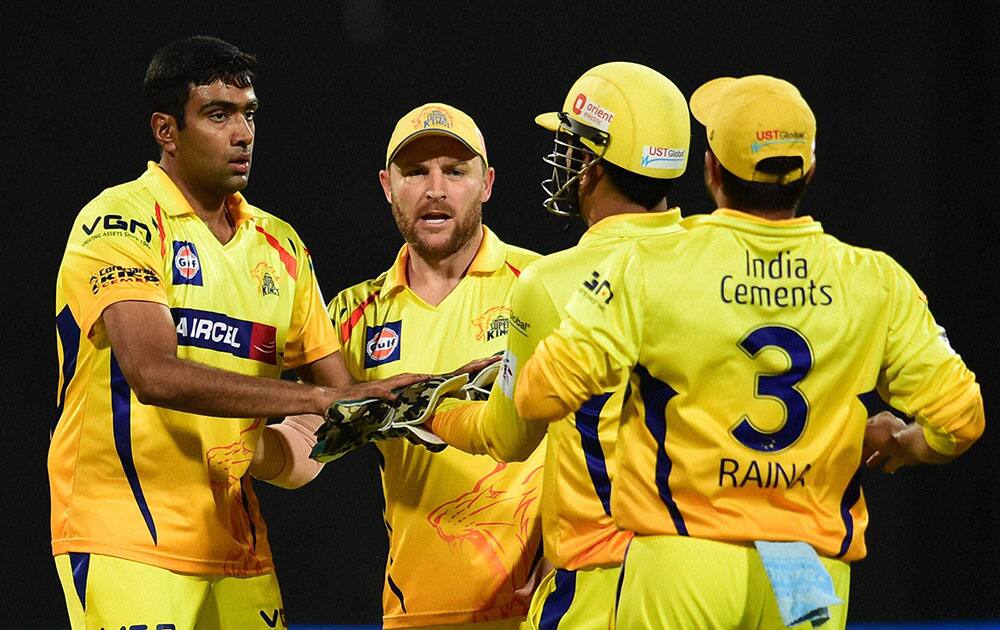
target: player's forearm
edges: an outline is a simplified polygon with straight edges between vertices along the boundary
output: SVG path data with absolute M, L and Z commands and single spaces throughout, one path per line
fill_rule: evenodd
M 322 416 L 306 414 L 286 417 L 282 423 L 269 425 L 263 431 L 250 466 L 250 473 L 256 478 L 286 489 L 298 488 L 315 478 L 324 465 L 310 458 L 311 451 L 316 442 L 315 431 L 323 422 Z
M 483 455 L 487 454 L 486 446 L 480 438 L 480 434 L 475 425 L 481 421 L 481 412 L 485 407 L 485 403 L 481 401 L 464 401 L 446 398 L 439 403 L 433 415 L 428 422 L 428 428 L 449 445 L 470 454 L 477 455 Z
M 527 460 L 544 437 L 546 427 L 527 424 L 517 417 L 509 400 L 496 398 L 504 394 L 495 387 L 488 401 L 463 401 L 446 399 L 440 403 L 431 420 L 431 430 L 449 445 L 471 454 L 485 454 L 500 462 L 514 462 Z
M 147 361 L 126 373 L 126 378 L 141 403 L 182 411 L 220 417 L 269 417 L 303 413 L 324 413 L 326 405 L 324 391 L 321 387 L 275 379 L 242 375 L 224 371 L 175 357 L 166 356 L 154 361 Z

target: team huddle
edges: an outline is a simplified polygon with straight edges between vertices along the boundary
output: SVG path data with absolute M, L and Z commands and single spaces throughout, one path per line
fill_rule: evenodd
M 53 552 L 72 628 L 275 628 L 288 624 L 252 479 L 294 489 L 314 479 L 329 459 L 369 441 L 378 450 L 389 544 L 382 601 L 384 628 L 595 629 L 846 627 L 851 563 L 864 557 L 868 514 L 860 484 L 861 469 L 948 462 L 965 452 L 984 431 L 984 404 L 974 375 L 950 346 L 914 280 L 887 254 L 842 243 L 797 209 L 814 171 L 817 120 L 797 88 L 765 75 L 713 79 L 686 98 L 666 76 L 629 61 L 600 64 L 575 79 L 560 110 L 540 115 L 535 122 L 555 135 L 544 203 L 551 212 L 582 218 L 588 229 L 575 247 L 544 256 L 506 243 L 481 222 L 495 179 L 482 134 L 471 116 L 445 103 L 425 103 L 398 119 L 378 179 L 405 243 L 387 271 L 324 302 L 306 244 L 289 224 L 245 201 L 255 130 L 254 59 L 221 39 L 194 37 L 168 44 L 152 59 L 144 83 L 147 112 L 160 155 L 138 179 L 106 190 L 83 208 L 72 227 L 57 281 L 58 413 L 48 457 Z M 715 212 L 685 216 L 668 202 L 672 183 L 688 169 L 692 117 L 706 129 L 704 178 Z M 874 392 L 911 422 L 885 412 L 871 417 L 865 403 Z

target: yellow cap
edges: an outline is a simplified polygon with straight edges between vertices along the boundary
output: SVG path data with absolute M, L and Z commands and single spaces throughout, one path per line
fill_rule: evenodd
M 765 75 L 753 75 L 740 78 L 723 77 L 707 82 L 694 92 L 690 101 L 691 112 L 706 128 L 709 145 L 721 164 L 740 179 L 757 182 L 786 184 L 798 180 L 810 170 L 814 160 L 816 129 L 815 117 L 809 106 L 794 86 L 786 81 Z M 771 174 L 757 171 L 756 166 L 761 160 L 773 157 L 798 157 L 802 159 L 802 167 L 785 174 Z
M 400 149 L 413 140 L 424 135 L 440 135 L 452 137 L 461 142 L 484 160 L 488 167 L 488 162 L 484 138 L 472 118 L 457 108 L 441 103 L 427 103 L 414 109 L 402 117 L 396 125 L 388 144 L 386 156 L 386 169 Z
M 610 62 L 591 68 L 573 84 L 564 102 L 563 112 L 575 121 L 609 134 L 606 151 L 587 138 L 580 140 L 598 155 L 602 152 L 605 160 L 634 173 L 660 179 L 671 179 L 682 175 L 686 167 L 690 141 L 690 118 L 685 97 L 667 77 L 648 67 L 631 62 Z M 553 112 L 536 116 L 536 124 L 555 132 L 560 126 L 559 113 Z

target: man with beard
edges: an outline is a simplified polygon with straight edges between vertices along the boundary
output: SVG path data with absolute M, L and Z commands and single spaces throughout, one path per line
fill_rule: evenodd
M 505 349 L 511 288 L 522 269 L 539 255 L 506 244 L 482 224 L 481 207 L 490 197 L 495 175 L 488 163 L 484 140 L 472 118 L 457 109 L 441 103 L 427 103 L 401 117 L 390 139 L 380 182 L 405 243 L 390 269 L 377 277 L 344 290 L 329 304 L 328 311 L 341 338 L 341 355 L 352 377 L 358 381 L 409 371 L 441 373 Z M 390 542 L 383 596 L 383 623 L 386 628 L 443 627 L 516 628 L 525 616 L 530 595 L 524 587 L 541 555 L 537 500 L 540 491 L 543 448 L 523 462 L 506 464 L 451 449 L 436 453 L 401 438 L 377 442 L 386 508 L 385 516 Z M 264 432 L 271 445 L 260 452 L 284 454 L 284 462 L 255 462 L 254 475 L 285 487 L 296 487 L 315 477 L 322 465 L 308 458 L 319 416 L 292 417 Z

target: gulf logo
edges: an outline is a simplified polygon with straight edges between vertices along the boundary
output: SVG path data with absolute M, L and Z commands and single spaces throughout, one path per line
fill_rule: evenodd
M 366 327 L 365 366 L 367 368 L 399 360 L 401 344 L 401 321 L 388 322 L 382 326 L 376 327 Z
M 200 261 L 190 245 L 183 245 L 175 257 L 175 264 L 180 274 L 187 279 L 191 279 L 197 274 L 200 269 Z
M 184 284 L 202 286 L 202 270 L 199 256 L 194 243 L 183 241 L 173 241 L 174 256 L 173 263 L 173 284 L 177 285 Z

